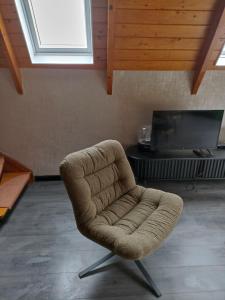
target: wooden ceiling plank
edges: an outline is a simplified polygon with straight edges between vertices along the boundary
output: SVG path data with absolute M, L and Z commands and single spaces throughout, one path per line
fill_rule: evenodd
M 23 89 L 22 78 L 21 74 L 14 51 L 12 46 L 5 26 L 4 21 L 1 14 L 0 15 L 0 33 L 2 36 L 3 42 L 6 49 L 6 53 L 9 63 L 10 70 L 16 87 L 17 91 L 19 94 L 23 94 Z
M 223 1 L 218 9 L 218 18 L 211 32 L 203 50 L 202 60 L 201 60 L 194 76 L 194 78 L 192 90 L 192 95 L 196 95 L 203 80 L 206 72 L 209 68 L 212 56 L 221 34 L 221 30 L 222 26 L 224 29 L 225 25 L 225 4 Z
M 157 38 L 205 38 L 209 30 L 209 26 L 203 25 L 198 25 L 194 26 L 188 25 L 164 25 L 158 24 L 160 25 L 138 24 L 115 24 L 115 35 L 118 37 L 146 37 L 150 38 L 154 37 Z M 224 34 L 220 36 L 225 36 Z
M 116 3 L 116 8 L 124 9 L 128 9 L 159 10 L 212 10 L 214 9 L 217 2 L 217 0 L 206 0 L 202 1 L 192 0 L 159 0 L 155 1 L 143 0 L 121 0 Z
M 193 11 L 171 10 L 148 10 L 130 9 L 132 10 L 126 9 L 115 9 L 115 22 L 118 24 L 139 24 L 160 25 L 158 24 L 165 25 L 190 25 L 194 26 L 196 25 L 207 26 L 209 25 L 213 15 L 217 12 L 213 11 Z M 120 1 L 116 0 L 116 4 Z

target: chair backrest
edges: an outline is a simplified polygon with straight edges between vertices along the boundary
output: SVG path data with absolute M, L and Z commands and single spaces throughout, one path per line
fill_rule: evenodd
M 68 155 L 63 161 L 60 166 L 61 174 L 63 178 L 70 198 L 72 203 L 78 227 L 82 226 L 91 221 L 108 206 L 132 189 L 136 187 L 136 185 L 132 170 L 127 159 L 123 148 L 119 142 L 113 140 L 109 140 L 100 143 L 94 146 Z

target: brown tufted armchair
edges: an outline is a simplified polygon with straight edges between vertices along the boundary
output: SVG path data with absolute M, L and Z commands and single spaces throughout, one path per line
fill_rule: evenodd
M 123 149 L 119 142 L 110 140 L 99 143 L 92 147 L 74 153 L 67 156 L 61 164 L 60 169 L 70 198 L 72 203 L 78 229 L 83 235 L 110 250 L 112 252 L 79 274 L 80 278 L 90 275 L 92 270 L 116 254 L 126 259 L 134 260 L 136 264 L 145 277 L 151 290 L 159 297 L 161 294 L 143 265 L 139 260 L 145 256 L 152 254 L 161 244 L 171 231 L 175 225 L 182 211 L 183 203 L 182 199 L 177 195 L 136 185 L 132 171 Z

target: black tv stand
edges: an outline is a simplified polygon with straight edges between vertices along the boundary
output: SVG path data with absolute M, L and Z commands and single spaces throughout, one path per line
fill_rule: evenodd
M 207 149 L 196 149 L 192 151 L 199 157 L 204 158 L 213 157 L 213 152 L 212 154 L 211 150 Z
M 191 150 L 159 151 L 154 152 L 146 151 L 141 151 L 138 146 L 132 146 L 127 149 L 127 155 L 136 178 L 140 180 L 149 180 L 153 181 L 162 180 L 196 180 L 219 179 L 225 179 L 225 149 L 217 149 L 206 152 L 207 156 L 199 155 Z

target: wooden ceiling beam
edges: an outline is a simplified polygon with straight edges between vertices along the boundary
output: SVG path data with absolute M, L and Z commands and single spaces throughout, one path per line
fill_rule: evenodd
M 213 27 L 211 31 L 204 47 L 200 62 L 198 65 L 194 78 L 192 90 L 192 95 L 196 95 L 203 80 L 206 72 L 209 68 L 211 58 L 215 49 L 215 46 L 221 34 L 221 28 L 225 28 L 225 4 L 224 0 L 221 0 L 218 9 L 218 13 Z
M 107 91 L 108 95 L 112 95 L 113 83 L 113 59 L 114 39 L 114 11 L 115 9 L 114 4 L 114 0 L 108 0 L 108 27 L 107 46 Z
M 14 81 L 17 91 L 19 94 L 23 94 L 23 89 L 22 78 L 21 74 L 17 61 L 13 48 L 10 41 L 9 36 L 6 29 L 2 15 L 0 13 L 0 33 L 2 37 L 3 43 L 6 50 L 6 53 L 9 64 L 9 67 Z

